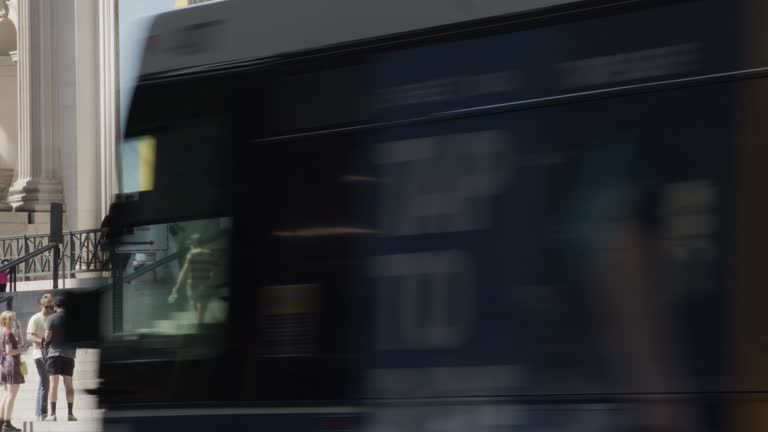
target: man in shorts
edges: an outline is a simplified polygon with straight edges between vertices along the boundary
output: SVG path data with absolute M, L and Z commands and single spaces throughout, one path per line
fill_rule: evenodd
M 45 327 L 45 338 L 47 349 L 46 362 L 47 372 L 49 376 L 49 399 L 50 403 L 49 420 L 56 421 L 57 390 L 58 390 L 59 377 L 63 377 L 68 408 L 68 421 L 74 421 L 78 420 L 73 414 L 74 388 L 72 378 L 75 362 L 75 349 L 65 343 L 65 305 L 64 298 L 59 297 L 54 300 L 55 313 L 48 318 Z

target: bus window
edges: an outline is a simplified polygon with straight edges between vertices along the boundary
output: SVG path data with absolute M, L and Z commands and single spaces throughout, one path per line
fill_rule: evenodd
M 153 190 L 155 181 L 155 173 L 157 146 L 157 141 L 155 137 L 151 135 L 146 135 L 128 139 L 127 138 L 120 148 L 121 153 L 120 157 L 121 165 L 121 191 L 128 193 Z
M 216 329 L 226 322 L 228 310 L 229 280 L 230 218 L 215 218 L 131 228 L 117 242 L 118 251 L 125 255 L 123 274 L 123 334 L 135 334 L 176 336 L 197 334 L 210 329 Z

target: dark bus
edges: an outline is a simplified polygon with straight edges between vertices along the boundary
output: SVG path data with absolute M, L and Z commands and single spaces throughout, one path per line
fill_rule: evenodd
M 113 258 L 114 283 L 102 292 L 100 396 L 107 431 L 228 428 L 309 431 L 753 431 L 768 427 L 765 266 L 768 211 L 764 191 L 768 161 L 768 42 L 762 21 L 768 6 L 753 0 L 528 1 L 526 8 L 490 1 L 446 6 L 430 1 L 421 6 L 397 1 L 370 9 L 348 2 L 288 11 L 277 2 L 229 1 L 160 15 L 152 29 L 120 150 L 121 190 L 105 222 Z

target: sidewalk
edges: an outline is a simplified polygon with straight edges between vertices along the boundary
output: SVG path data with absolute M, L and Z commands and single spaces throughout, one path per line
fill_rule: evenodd
M 75 388 L 74 414 L 78 418 L 77 422 L 66 422 L 67 412 L 65 393 L 62 381 L 59 385 L 57 415 L 59 420 L 55 422 L 36 422 L 34 417 L 36 394 L 39 379 L 30 351 L 22 356 L 29 366 L 29 374 L 25 377 L 26 383 L 22 384 L 17 398 L 12 421 L 17 427 L 22 428 L 24 422 L 33 422 L 31 431 L 36 432 L 76 431 L 81 432 L 101 432 L 102 411 L 98 409 L 98 402 L 96 397 L 88 395 L 84 390 L 98 387 L 98 375 L 99 351 L 94 349 L 78 349 L 73 379 Z M 30 432 L 30 424 L 28 423 L 25 431 Z

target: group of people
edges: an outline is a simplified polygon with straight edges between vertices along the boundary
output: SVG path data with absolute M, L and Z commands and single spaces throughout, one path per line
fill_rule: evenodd
M 41 310 L 31 318 L 28 324 L 26 335 L 28 342 L 25 343 L 21 324 L 13 311 L 6 311 L 0 314 L 0 349 L 1 353 L 0 372 L 0 383 L 4 390 L 0 403 L 0 432 L 22 431 L 11 423 L 16 398 L 21 384 L 25 382 L 22 366 L 21 354 L 33 348 L 33 358 L 40 380 L 37 395 L 35 411 L 38 421 L 56 421 L 58 385 L 61 377 L 65 386 L 69 421 L 77 421 L 73 413 L 74 389 L 72 378 L 75 362 L 75 350 L 64 342 L 65 303 L 62 297 L 54 298 L 49 294 L 44 294 L 40 300 Z

